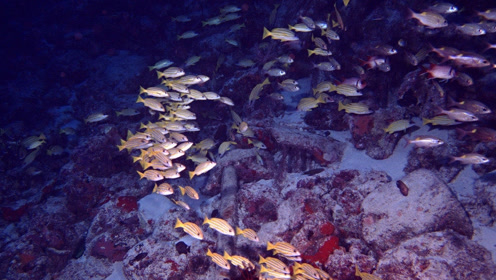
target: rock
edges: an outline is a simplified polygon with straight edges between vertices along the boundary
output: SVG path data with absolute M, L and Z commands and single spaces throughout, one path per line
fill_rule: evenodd
M 445 231 L 426 233 L 403 242 L 396 247 L 385 252 L 378 264 L 377 268 L 377 272 L 383 280 L 412 279 L 462 279 L 466 280 L 485 279 L 495 279 L 496 275 L 496 270 L 489 251 L 466 237 L 450 230 Z
M 401 179 L 409 189 L 408 196 L 402 195 L 394 182 L 382 185 L 367 196 L 362 203 L 363 212 L 362 227 L 362 233 L 364 240 L 379 250 L 388 250 L 405 240 L 425 233 L 450 229 L 468 237 L 472 236 L 473 228 L 470 220 L 462 206 L 446 184 L 434 175 L 431 171 L 421 169 L 413 172 Z

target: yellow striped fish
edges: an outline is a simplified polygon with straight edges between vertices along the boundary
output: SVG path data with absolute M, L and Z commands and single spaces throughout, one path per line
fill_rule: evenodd
M 193 237 L 197 239 L 202 240 L 203 238 L 203 233 L 199 226 L 191 222 L 187 222 L 183 223 L 178 217 L 174 228 L 183 228 L 184 231 Z
M 234 236 L 235 232 L 231 225 L 229 225 L 229 223 L 223 219 L 217 218 L 211 218 L 209 219 L 206 215 L 203 224 L 208 224 L 209 227 L 216 230 L 221 233 L 227 235 Z

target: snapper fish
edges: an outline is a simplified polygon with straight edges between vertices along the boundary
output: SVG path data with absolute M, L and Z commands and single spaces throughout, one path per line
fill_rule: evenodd
M 224 255 L 223 257 L 227 260 L 228 260 L 234 265 L 241 268 L 242 269 L 254 270 L 255 269 L 255 265 L 248 259 L 244 257 L 236 255 L 230 255 L 225 251 L 224 250 Z
M 360 103 L 350 103 L 345 105 L 340 101 L 339 100 L 338 107 L 338 111 L 345 110 L 346 113 L 359 114 L 369 114 L 373 113 L 366 104 Z
M 226 235 L 233 236 L 235 235 L 235 231 L 229 223 L 223 219 L 217 218 L 211 218 L 209 219 L 206 215 L 203 224 L 207 224 L 210 228 L 214 229 L 222 234 Z
M 282 273 L 286 274 L 290 274 L 290 270 L 286 264 L 280 260 L 279 259 L 270 257 L 264 258 L 260 255 L 259 258 L 259 264 L 265 264 L 266 267 L 272 270 Z
M 255 242 L 259 242 L 259 238 L 256 232 L 250 228 L 242 229 L 238 227 L 236 227 L 236 235 L 241 235 L 250 240 Z
M 383 127 L 384 132 L 391 134 L 400 131 L 407 131 L 405 130 L 415 125 L 413 124 L 411 124 L 409 120 L 404 119 L 402 120 L 398 120 L 391 123 L 388 127 L 384 128 Z
M 148 66 L 149 70 L 149 71 L 156 70 L 157 70 L 168 67 L 174 63 L 170 60 L 168 59 L 164 59 L 157 62 L 152 66 Z
M 267 249 L 268 251 L 273 250 L 274 255 L 275 254 L 280 254 L 284 256 L 292 257 L 296 257 L 301 255 L 301 254 L 294 246 L 289 243 L 285 242 L 277 242 L 275 243 L 267 242 Z
M 228 261 L 221 255 L 216 253 L 212 253 L 209 248 L 205 256 L 209 256 L 213 262 L 217 264 L 221 268 L 229 270 L 230 269 L 230 265 Z
M 413 144 L 417 147 L 423 147 L 427 148 L 434 147 L 444 144 L 444 141 L 436 137 L 430 136 L 418 136 L 414 139 L 409 139 L 405 137 L 404 138 L 406 141 L 405 147 L 409 144 Z
M 448 24 L 447 20 L 444 17 L 437 13 L 433 12 L 426 11 L 421 13 L 416 13 L 410 9 L 409 10 L 409 19 L 415 19 L 419 21 L 420 23 L 428 28 L 434 29 L 435 28 L 442 28 L 447 26 Z
M 155 193 L 166 196 L 174 193 L 174 191 L 171 185 L 167 183 L 163 183 L 159 185 L 155 184 L 154 189 L 153 187 L 152 193 Z
M 451 157 L 451 162 L 458 161 L 462 163 L 463 164 L 481 164 L 488 163 L 490 160 L 484 156 L 480 154 L 476 153 L 467 153 L 469 154 L 464 154 L 461 156 L 457 157 L 455 156 Z
M 90 115 L 86 118 L 84 120 L 85 123 L 90 123 L 99 122 L 108 118 L 108 115 L 106 115 L 102 113 L 95 113 Z
M 203 233 L 199 226 L 194 223 L 190 222 L 187 222 L 183 223 L 178 217 L 174 228 L 181 228 L 187 233 L 194 238 L 201 240 L 204 238 Z
M 383 280 L 379 277 L 368 273 L 362 272 L 360 271 L 356 263 L 355 265 L 356 269 L 355 271 L 355 275 L 360 277 L 363 280 Z
M 203 174 L 207 172 L 216 166 L 216 163 L 208 160 L 199 164 L 195 169 L 194 171 L 190 171 L 189 174 L 190 179 L 191 179 L 195 176 L 197 176 Z
M 193 199 L 198 200 L 199 198 L 199 196 L 197 192 L 190 186 L 184 186 L 186 187 L 179 186 L 180 191 L 183 196 L 186 194 L 188 196 Z

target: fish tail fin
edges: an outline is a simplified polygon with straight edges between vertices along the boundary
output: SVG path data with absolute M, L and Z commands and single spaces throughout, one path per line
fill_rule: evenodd
M 450 160 L 448 164 L 452 164 L 454 162 L 458 160 L 458 158 L 454 156 L 450 156 Z
M 176 218 L 176 223 L 174 228 L 179 228 L 184 227 L 184 225 L 179 218 Z
M 164 74 L 162 73 L 164 72 L 157 71 L 157 74 L 159 80 Z
M 145 177 L 144 173 L 143 173 L 139 171 L 136 172 L 139 174 L 141 180 L 142 179 Z
M 243 232 L 239 227 L 236 227 L 236 235 L 241 235 Z
M 154 68 L 154 66 L 149 66 L 148 65 L 149 71 L 152 71 Z
M 203 225 L 204 224 L 208 224 L 209 222 L 209 220 L 207 216 L 206 215 L 202 224 Z
M 355 274 L 356 276 L 360 276 L 361 278 L 361 273 L 359 269 L 357 264 L 355 262 L 355 266 L 356 270 L 355 268 Z
M 315 52 L 313 50 L 307 49 L 308 53 L 308 57 L 309 57 Z
M 275 248 L 274 244 L 273 244 L 268 241 L 267 244 L 267 250 L 271 250 Z
M 230 259 L 231 256 L 225 251 L 224 252 L 223 257 L 226 259 Z
M 425 125 L 431 123 L 431 120 L 426 118 L 422 118 L 422 124 Z
M 181 186 L 179 186 L 180 191 L 183 196 L 184 196 L 185 192 L 185 188 Z
M 271 35 L 270 31 L 269 31 L 265 26 L 263 32 L 263 36 L 262 40 Z
M 139 90 L 139 94 L 143 94 L 146 90 L 141 86 L 140 86 Z
M 142 159 L 138 156 L 132 156 L 133 162 L 134 163 L 139 160 Z
M 202 22 L 202 27 L 205 27 L 208 23 L 209 22 L 203 21 Z
M 140 97 L 142 96 L 138 96 L 136 103 L 143 102 L 144 102 L 143 98 Z
M 338 111 L 344 110 L 345 108 L 345 107 L 341 101 L 339 101 L 338 104 Z
M 190 171 L 188 172 L 190 179 L 191 180 L 195 175 L 194 171 Z
M 158 185 L 156 182 L 152 191 L 152 193 L 156 193 L 157 189 L 158 189 Z
M 213 256 L 213 255 L 209 248 L 208 249 L 206 255 L 207 256 Z
M 288 24 L 288 29 L 291 30 L 295 30 L 295 27 Z
M 263 258 L 263 256 L 259 255 L 259 263 L 261 264 L 267 261 L 266 260 L 266 259 Z

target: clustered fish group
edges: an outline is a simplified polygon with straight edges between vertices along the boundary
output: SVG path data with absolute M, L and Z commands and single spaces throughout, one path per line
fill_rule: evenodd
M 487 114 L 491 113 L 491 109 L 484 104 L 476 100 L 464 100 L 457 102 L 450 97 L 434 79 L 446 80 L 455 79 L 463 86 L 469 86 L 473 84 L 472 78 L 465 73 L 458 71 L 459 68 L 479 68 L 493 66 L 488 60 L 481 55 L 448 47 L 441 47 L 437 48 L 430 45 L 421 49 L 413 56 L 407 48 L 402 49 L 408 63 L 416 67 L 427 58 L 431 51 L 443 59 L 443 63 L 437 64 L 432 62 L 426 66 L 422 66 L 422 70 L 411 72 L 418 76 L 425 74 L 446 100 L 447 109 L 438 107 L 437 115 L 431 119 L 423 118 L 423 124 L 449 126 L 478 121 L 477 115 Z M 313 90 L 313 96 L 302 98 L 296 108 L 301 111 L 309 111 L 321 104 L 333 102 L 337 99 L 328 95 L 333 92 L 348 98 L 355 98 L 364 95 L 359 91 L 367 87 L 364 79 L 366 71 L 362 66 L 370 70 L 374 69 L 384 72 L 388 72 L 392 69 L 388 61 L 388 56 L 396 55 L 398 51 L 392 46 L 385 44 L 379 44 L 370 49 L 375 55 L 370 57 L 359 66 L 353 67 L 360 76 L 347 78 L 339 83 L 328 81 L 320 82 Z M 314 32 L 317 28 L 321 30 L 321 37 L 317 37 L 312 33 L 311 39 L 316 49 L 308 49 L 308 56 L 316 55 L 323 57 L 328 61 L 313 64 L 316 69 L 327 72 L 341 70 L 341 65 L 331 57 L 332 53 L 329 48 L 333 41 L 340 40 L 339 35 L 331 28 L 338 27 L 345 30 L 344 24 L 335 4 L 335 13 L 336 21 L 330 21 L 328 16 L 327 22 L 315 21 L 309 17 L 300 16 L 301 22 L 288 28 L 275 28 L 271 30 L 264 28 L 263 39 L 267 37 L 284 42 L 295 42 L 300 40 L 293 31 L 298 32 Z M 448 3 L 438 3 L 431 6 L 426 11 L 419 13 L 408 10 L 410 18 L 415 19 L 427 29 L 443 28 L 448 25 L 447 20 L 440 14 L 450 14 L 458 11 L 457 7 Z M 459 32 L 468 36 L 477 36 L 496 32 L 496 9 L 490 9 L 476 14 L 486 21 L 479 23 L 467 23 L 456 27 Z M 469 135 L 475 140 L 490 142 L 496 141 L 496 131 L 482 126 L 467 130 L 457 129 L 462 136 Z M 365 103 L 340 101 L 338 103 L 338 111 L 344 110 L 347 114 L 369 114 L 373 113 Z M 444 141 L 434 136 L 424 135 L 409 140 L 405 138 L 408 144 L 426 148 L 444 144 Z M 458 161 L 464 164 L 480 164 L 489 162 L 489 158 L 474 152 L 451 157 L 452 161 Z M 414 125 L 407 119 L 401 119 L 391 123 L 384 131 L 389 134 L 405 130 Z M 258 93 L 263 85 L 268 83 L 265 82 L 256 86 L 250 96 L 250 101 L 257 98 L 252 98 L 254 91 Z M 293 85 L 298 85 L 296 81 L 288 79 L 283 82 Z M 400 40 L 397 44 L 402 47 L 406 47 L 406 41 Z M 496 44 L 488 44 L 487 49 L 496 48 Z M 442 64 L 449 60 L 454 66 Z M 349 1 L 344 1 L 345 8 Z M 407 90 L 400 90 L 403 95 Z
M 182 132 L 198 131 L 195 113 L 189 111 L 191 102 L 198 100 L 217 100 L 230 106 L 234 105 L 230 98 L 220 96 L 214 92 L 201 92 L 193 87 L 208 81 L 209 77 L 202 75 L 186 74 L 184 69 L 199 62 L 200 56 L 188 58 L 183 67 L 171 67 L 172 61 L 165 59 L 148 68 L 155 71 L 162 84 L 147 88 L 141 87 L 138 101 L 150 109 L 150 113 L 157 116 L 157 121 L 141 125 L 140 131 L 134 134 L 129 132 L 126 140 L 122 140 L 119 149 L 140 150 L 139 155 L 133 155 L 133 161 L 141 164 L 144 172 L 138 171 L 140 177 L 156 182 L 152 192 L 167 196 L 174 193 L 173 186 L 161 180 L 178 178 L 186 166 L 171 161 L 187 154 L 187 159 L 198 165 L 193 171 L 189 171 L 189 178 L 206 173 L 215 166 L 214 157 L 210 151 L 217 144 L 211 139 L 205 139 L 194 146 Z M 380 43 L 372 48 L 374 55 L 354 68 L 359 76 L 344 79 L 340 82 L 324 80 L 315 86 L 312 96 L 301 99 L 297 107 L 299 111 L 309 111 L 323 104 L 336 101 L 330 94 L 334 92 L 338 94 L 338 110 L 351 114 L 373 114 L 366 103 L 348 101 L 364 95 L 360 91 L 366 87 L 364 68 L 386 72 L 392 70 L 387 57 L 399 53 L 394 47 Z M 300 22 L 287 28 L 274 28 L 270 30 L 264 27 L 262 40 L 269 37 L 287 44 L 297 43 L 301 40 L 295 33 L 302 32 L 311 32 L 312 49 L 307 49 L 308 57 L 321 57 L 324 61 L 313 63 L 313 68 L 323 72 L 339 71 L 341 67 L 329 47 L 340 38 L 335 28 L 347 30 L 338 9 L 334 4 L 334 17 L 328 16 L 326 21 L 316 21 L 306 16 L 299 16 Z M 294 263 L 289 267 L 279 258 L 259 256 L 259 279 L 332 279 L 327 273 L 309 264 L 301 263 L 300 253 L 294 246 L 285 242 L 267 243 L 267 250 L 278 256 Z M 294 60 L 293 54 L 283 54 L 265 63 L 262 68 L 266 78 L 254 86 L 248 97 L 248 104 L 253 107 L 265 88 L 272 84 L 270 79 L 276 79 L 277 88 L 290 92 L 297 92 L 301 88 L 296 80 L 282 78 Z M 439 115 L 431 119 L 423 118 L 424 125 L 454 125 L 478 120 L 476 115 L 492 113 L 487 106 L 476 100 L 463 100 L 458 102 L 446 95 L 448 109 L 438 108 Z M 432 52 L 443 58 L 443 62 L 450 61 L 457 67 L 485 67 L 491 65 L 483 56 L 447 47 L 430 47 L 418 50 L 415 55 L 405 48 L 402 50 L 409 64 L 417 66 Z M 453 79 L 465 87 L 474 83 L 469 76 L 448 65 L 431 63 L 413 74 L 417 76 L 426 75 L 444 96 L 444 91 L 434 79 L 448 80 Z M 410 17 L 429 29 L 447 27 L 447 22 L 441 14 L 455 13 L 458 9 L 450 4 L 439 2 L 420 14 L 409 10 Z M 257 266 L 247 258 L 224 251 L 223 255 L 208 250 L 205 254 L 222 269 L 231 269 L 231 264 L 241 269 L 256 270 Z M 224 235 L 232 236 L 240 235 L 254 242 L 260 242 L 257 233 L 251 229 L 234 228 L 224 219 L 204 217 L 204 224 Z M 485 32 L 496 32 L 496 9 L 477 13 L 487 21 L 479 24 L 468 23 L 456 28 L 460 33 L 472 36 L 478 36 Z M 248 143 L 259 149 L 266 148 L 262 141 L 257 140 L 249 125 L 231 108 L 233 122 L 232 129 L 248 139 Z M 242 9 L 230 5 L 221 9 L 219 15 L 201 22 L 204 27 L 221 24 L 242 17 L 237 13 Z M 468 135 L 475 139 L 487 142 L 496 141 L 496 132 L 489 128 L 475 127 L 467 131 L 459 129 L 462 137 Z M 203 240 L 203 233 L 198 224 L 177 220 L 174 228 L 180 228 L 196 239 Z M 420 136 L 414 139 L 406 139 L 408 144 L 413 144 L 418 147 L 433 147 L 444 144 L 443 140 L 430 136 Z M 383 130 L 386 134 L 404 131 L 413 125 L 407 118 L 393 122 Z M 480 154 L 470 153 L 452 159 L 467 164 L 484 163 L 490 161 Z M 190 186 L 178 186 L 182 195 L 194 199 L 199 199 L 198 193 Z M 225 141 L 218 146 L 218 155 L 221 156 L 237 142 Z M 190 39 L 200 35 L 195 31 L 187 31 L 177 36 L 178 40 Z M 362 272 L 356 267 L 356 275 L 364 279 L 381 279 L 376 276 Z M 249 59 L 244 59 L 235 64 L 241 67 L 252 67 L 256 63 Z M 107 118 L 101 113 L 88 117 L 88 123 Z M 244 27 L 244 24 L 235 24 L 228 29 L 230 35 Z M 192 21 L 188 16 L 178 16 L 172 20 L 180 23 Z M 277 4 L 268 19 L 271 27 L 277 14 Z M 234 38 L 226 38 L 226 43 L 239 48 L 239 44 Z M 268 96 L 279 101 L 283 99 L 282 94 L 273 92 Z M 177 205 L 189 209 L 188 203 L 172 199 Z M 135 111 L 125 109 L 116 114 L 132 115 Z M 225 58 L 222 55 L 218 58 L 216 71 Z M 401 39 L 397 44 L 404 48 L 407 44 Z M 256 153 L 258 163 L 263 164 L 262 158 Z M 348 6 L 350 0 L 343 0 L 344 8 Z M 400 94 L 405 94 L 408 90 L 400 89 Z M 496 47 L 488 43 L 488 49 Z M 320 30 L 318 37 L 315 30 Z

